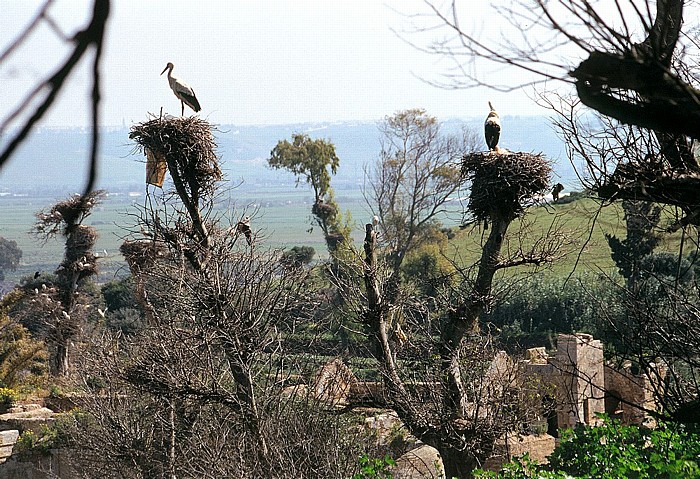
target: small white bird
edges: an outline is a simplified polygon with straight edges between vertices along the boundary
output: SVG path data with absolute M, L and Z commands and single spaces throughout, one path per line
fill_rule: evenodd
M 46 284 L 42 283 L 41 288 L 43 289 L 41 290 L 46 290 L 47 288 Z
M 201 108 L 199 103 L 192 88 L 183 81 L 182 80 L 172 76 L 172 71 L 174 67 L 173 63 L 169 62 L 161 73 L 161 75 L 167 71 L 168 71 L 168 78 L 169 84 L 176 97 L 181 100 L 182 110 L 181 116 L 182 114 L 184 117 L 184 108 L 185 104 L 196 112 L 200 112 Z
M 143 236 L 151 238 L 153 237 L 153 234 L 149 231 L 146 229 L 145 229 L 143 225 L 140 225 L 140 231 Z

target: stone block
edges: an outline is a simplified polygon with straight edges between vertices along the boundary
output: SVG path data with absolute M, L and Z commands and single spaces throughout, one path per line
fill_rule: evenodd
M 13 445 L 16 443 L 19 437 L 19 430 L 6 430 L 4 431 L 0 431 L 0 446 Z

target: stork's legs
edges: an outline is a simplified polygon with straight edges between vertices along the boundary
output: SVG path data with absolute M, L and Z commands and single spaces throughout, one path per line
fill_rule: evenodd
M 182 106 L 181 116 L 184 116 L 184 103 L 181 99 L 181 108 Z

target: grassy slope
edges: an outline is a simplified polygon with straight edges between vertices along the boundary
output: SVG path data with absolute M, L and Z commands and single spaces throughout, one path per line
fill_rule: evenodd
M 573 272 L 614 272 L 615 268 L 605 236 L 609 234 L 624 238 L 625 234 L 624 215 L 620 204 L 609 205 L 600 209 L 600 203 L 592 199 L 582 199 L 566 204 L 538 206 L 530 208 L 524 217 L 514 222 L 509 229 L 509 240 L 503 250 L 503 255 L 508 254 L 508 250 L 517 251 L 522 239 L 523 249 L 531 246 L 537 238 L 544 237 L 553 225 L 558 225 L 566 241 L 572 243 L 564 248 L 569 254 L 555 262 L 550 269 L 552 275 L 567 275 Z M 462 264 L 471 264 L 478 260 L 480 252 L 480 243 L 484 240 L 482 228 L 465 228 L 449 243 L 453 249 L 449 254 L 457 254 Z M 662 242 L 658 249 L 677 252 L 681 237 L 680 233 L 669 235 L 664 233 Z M 673 216 L 673 211 L 669 209 L 664 211 L 661 227 L 668 224 Z M 686 239 L 685 247 L 688 252 L 694 245 Z M 523 268 L 517 268 L 518 272 L 523 272 Z

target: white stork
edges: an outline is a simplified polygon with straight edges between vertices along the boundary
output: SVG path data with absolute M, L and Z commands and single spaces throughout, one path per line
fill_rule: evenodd
M 500 118 L 498 114 L 495 110 L 490 101 L 488 102 L 490 111 L 485 121 L 485 137 L 487 145 L 491 151 L 498 151 L 498 142 L 500 137 L 501 127 Z
M 202 110 L 199 103 L 192 88 L 183 81 L 182 80 L 172 76 L 172 71 L 174 67 L 173 63 L 169 62 L 161 73 L 161 75 L 167 71 L 168 71 L 168 79 L 170 87 L 178 99 L 180 99 L 182 108 L 182 115 L 184 115 L 184 108 L 185 104 L 196 112 Z

